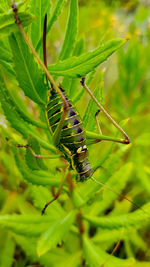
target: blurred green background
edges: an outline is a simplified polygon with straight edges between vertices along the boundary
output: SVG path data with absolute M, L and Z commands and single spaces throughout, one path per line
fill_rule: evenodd
M 91 164 L 95 165 L 102 161 L 102 168 L 108 170 L 111 175 L 116 171 L 120 170 L 124 165 L 128 163 L 132 164 L 132 169 L 124 187 L 124 194 L 132 201 L 141 207 L 150 200 L 150 0 L 117 1 L 79 0 L 79 38 L 84 38 L 85 42 L 84 51 L 92 50 L 102 42 L 110 39 L 120 37 L 129 39 L 126 45 L 118 51 L 106 62 L 99 67 L 90 85 L 92 90 L 99 86 L 99 79 L 100 73 L 104 72 L 104 90 L 102 90 L 100 100 L 115 120 L 121 124 L 131 139 L 131 144 L 125 153 L 117 151 L 124 151 L 121 145 L 113 146 L 108 142 L 103 142 L 90 148 L 89 157 Z M 30 209 L 30 201 L 23 202 L 29 192 L 25 190 L 26 186 L 22 181 L 21 175 L 17 168 L 9 144 L 5 141 L 8 131 L 17 140 L 22 141 L 21 136 L 17 137 L 17 132 L 11 128 L 4 115 L 2 109 L 0 109 L 0 151 L 0 202 L 1 214 L 17 212 L 28 213 Z M 134 257 L 139 262 L 135 266 L 150 266 L 150 228 L 148 223 L 135 235 L 129 233 L 114 255 L 120 258 Z M 49 64 L 56 61 L 63 41 L 68 13 L 68 4 L 67 2 L 58 20 L 54 25 L 49 36 L 48 49 L 48 58 Z M 105 215 L 111 211 L 113 215 L 126 213 L 135 209 L 134 205 L 130 205 L 126 200 L 116 201 L 112 209 L 111 202 L 99 214 Z M 99 114 L 103 133 L 110 135 L 114 135 L 115 131 L 114 127 L 104 116 Z M 90 97 L 85 92 L 76 104 L 83 118 Z M 35 118 L 37 118 L 37 107 L 32 102 L 25 99 L 20 93 L 25 105 Z M 105 160 L 110 152 L 113 151 L 112 157 L 116 159 L 115 168 L 111 168 L 110 161 Z M 112 242 L 105 240 L 107 251 L 111 252 L 116 241 L 116 236 Z M 99 205 L 97 201 L 93 207 L 93 215 L 99 213 L 94 211 Z M 21 253 L 19 253 L 20 266 L 26 266 L 21 258 Z M 105 201 L 109 194 L 108 190 L 104 196 Z M 24 192 L 23 199 L 19 196 Z M 102 242 L 95 238 L 96 243 Z M 117 179 L 122 179 L 121 174 Z M 105 175 L 102 181 L 106 181 Z M 4 245 L 0 243 L 0 249 Z

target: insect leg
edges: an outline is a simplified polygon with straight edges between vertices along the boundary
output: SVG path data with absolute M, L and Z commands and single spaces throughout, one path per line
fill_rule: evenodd
M 95 133 L 90 131 L 86 131 L 86 134 L 87 140 L 90 140 L 89 142 L 87 141 L 87 143 L 88 145 L 97 143 L 103 141 L 111 141 L 119 143 L 128 144 L 124 139 L 122 139 L 115 137 L 107 136 L 100 134 Z
M 125 132 L 119 125 L 109 114 L 104 108 L 98 101 L 95 97 L 91 91 L 87 86 L 85 82 L 85 77 L 83 77 L 81 81 L 81 84 L 85 89 L 97 105 L 102 112 L 103 110 L 103 112 L 106 116 L 112 123 L 122 134 L 124 137 L 124 139 L 122 139 L 121 138 L 120 143 L 129 144 L 130 142 L 129 138 L 127 134 Z
M 62 180 L 57 191 L 52 200 L 45 204 L 45 205 L 41 213 L 42 215 L 46 212 L 45 211 L 50 204 L 56 200 L 57 200 L 61 193 L 63 186 L 65 182 L 68 177 L 68 175 L 70 175 L 68 172 L 67 175 L 65 173 Z
M 95 117 L 98 129 L 100 134 L 102 135 L 102 133 L 99 121 L 98 120 L 98 114 L 100 113 L 100 109 L 97 109 L 99 110 L 95 113 Z
M 53 136 L 52 137 L 53 143 L 56 147 L 59 143 L 61 134 L 60 134 L 62 129 L 64 125 L 64 122 L 66 118 L 68 110 L 69 105 L 68 104 L 67 99 L 66 101 L 64 94 L 62 98 L 61 96 L 63 103 L 64 106 L 63 107 L 62 115 L 59 123 L 55 131 L 54 132 Z
M 62 156 L 58 155 L 43 155 L 35 154 L 32 148 L 30 147 L 32 146 L 27 145 L 29 144 L 25 145 L 17 144 L 16 147 L 21 148 L 25 148 L 29 150 L 33 156 L 34 157 L 40 159 L 52 159 L 59 158 Z

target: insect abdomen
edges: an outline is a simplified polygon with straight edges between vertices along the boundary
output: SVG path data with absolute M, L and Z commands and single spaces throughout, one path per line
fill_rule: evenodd
M 70 160 L 72 165 L 72 168 L 75 169 L 80 176 L 80 180 L 82 180 L 81 177 L 84 177 L 91 172 L 91 168 L 89 163 L 87 159 L 87 147 L 85 151 L 85 133 L 83 128 L 81 119 L 78 113 L 75 109 L 71 102 L 66 96 L 63 90 L 61 89 L 69 106 L 68 109 L 67 115 L 60 133 L 60 140 L 58 145 L 57 146 L 66 156 L 66 158 Z M 63 103 L 60 97 L 55 91 L 56 90 L 52 89 L 49 92 L 48 96 L 47 105 L 47 119 L 48 125 L 52 134 L 56 131 L 55 130 L 59 124 L 62 115 L 63 109 Z
M 65 95 L 65 97 L 69 105 L 68 110 L 68 111 L 63 127 L 61 131 L 60 145 L 62 144 L 66 146 L 71 152 L 74 152 L 74 148 L 76 151 L 76 148 L 85 144 L 85 136 L 82 124 L 82 122 L 79 115 L 71 103 Z M 49 97 L 47 107 L 47 114 L 48 124 L 53 134 L 60 121 L 62 115 L 63 109 L 63 104 L 61 99 L 58 95 L 58 94 L 54 92 L 54 93 L 49 95 Z

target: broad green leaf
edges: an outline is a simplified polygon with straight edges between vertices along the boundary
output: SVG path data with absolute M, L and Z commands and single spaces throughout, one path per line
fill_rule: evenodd
M 45 14 L 47 14 L 49 18 L 51 4 L 51 0 L 42 0 L 38 1 L 32 0 L 31 3 L 31 12 L 35 15 L 36 19 L 33 22 L 31 26 L 31 37 L 33 46 L 36 48 L 38 43 L 40 39 L 43 34 L 43 30 L 44 20 Z
M 67 58 L 68 58 L 72 51 L 75 44 L 76 39 L 78 31 L 78 0 L 71 0 L 70 3 L 70 9 L 68 21 L 66 31 L 64 40 L 61 51 L 59 56 L 59 60 L 63 60 Z
M 53 196 L 48 188 L 43 186 L 30 185 L 29 190 L 30 190 L 30 194 L 33 200 L 34 205 L 38 210 L 42 211 L 43 207 L 44 209 L 45 204 L 49 202 L 53 197 Z M 46 210 L 46 214 L 52 218 L 59 219 L 61 219 L 62 216 L 65 216 L 66 212 L 64 211 L 63 207 L 61 207 L 58 201 L 54 201 L 54 202 L 50 204 L 48 208 Z
M 142 186 L 149 196 L 150 196 L 150 184 L 149 177 L 143 167 L 143 164 L 141 154 L 139 150 L 137 149 L 135 150 L 136 154 L 136 157 L 134 158 L 134 162 L 137 175 L 137 176 L 140 181 Z
M 34 260 L 34 262 L 37 262 L 41 264 L 42 266 L 47 267 L 53 266 L 56 267 L 61 266 L 61 267 L 64 265 L 61 265 L 64 261 L 70 258 L 70 254 L 63 250 L 59 248 L 56 248 L 39 257 L 37 255 L 36 249 L 37 239 L 33 238 L 26 237 L 19 235 L 14 234 L 13 236 L 14 236 L 16 242 L 25 252 L 28 257 Z M 68 265 L 63 266 L 65 267 Z M 77 256 L 78 258 L 78 253 Z M 75 253 L 74 255 L 76 255 Z M 33 265 L 31 266 L 33 267 Z M 71 266 L 73 265 L 69 265 Z M 74 267 L 74 264 L 73 266 Z
M 23 121 L 35 126 L 39 128 L 42 128 L 47 129 L 46 123 L 44 123 L 37 121 L 33 119 L 31 114 L 29 114 L 27 110 L 23 109 L 20 103 L 21 102 L 19 98 L 15 97 L 12 95 L 11 94 L 6 86 L 6 85 L 2 77 L 1 76 L 1 81 L 3 81 L 1 85 L 1 93 L 3 89 L 3 95 L 5 95 L 5 101 L 9 103 L 10 107 L 13 107 L 13 109 L 17 114 Z
M 37 248 L 37 252 L 39 256 L 43 255 L 53 247 L 54 247 L 59 243 L 60 243 L 67 233 L 68 233 L 71 226 L 74 220 L 75 216 L 75 211 L 71 211 L 71 212 L 67 214 L 68 215 L 62 218 L 62 219 L 55 222 L 51 225 L 47 231 L 42 234 L 38 242 Z
M 10 6 L 8 5 L 8 1 L 4 0 L 0 0 L 0 13 L 7 12 L 9 10 Z
M 12 58 L 10 47 L 8 40 L 8 38 L 3 38 L 3 41 L 1 38 L 0 43 L 0 68 L 2 68 L 4 72 L 5 74 L 6 72 L 7 77 L 11 76 L 15 76 L 15 73 L 13 69 L 12 63 L 12 59 L 11 56 Z
M 0 33 L 1 39 L 3 36 L 7 36 L 11 34 L 11 33 L 19 30 L 17 25 L 15 23 L 14 14 L 12 13 L 1 13 L 0 16 Z M 22 13 L 18 13 L 18 15 L 23 26 L 23 27 L 27 26 L 33 21 L 34 17 L 33 15 L 29 13 L 21 12 Z
M 130 162 L 128 162 L 128 163 L 122 166 L 119 170 L 120 171 L 115 172 L 110 178 L 106 184 L 106 186 L 110 187 L 110 188 L 116 192 L 118 193 L 116 194 L 121 194 L 122 190 L 124 189 L 133 169 L 133 164 Z M 99 213 L 107 209 L 113 202 L 117 197 L 118 199 L 118 195 L 117 195 L 113 192 L 110 191 L 109 194 L 109 198 L 107 197 L 108 195 L 108 190 L 105 190 L 103 194 L 103 196 L 104 200 L 100 202 L 102 203 L 101 204 L 97 210 L 98 214 Z
M 71 99 L 72 99 L 81 91 L 81 87 L 78 91 L 77 89 L 79 85 L 79 79 L 77 78 L 72 78 L 71 80 L 70 87 L 68 91 L 68 94 Z M 74 49 L 73 54 L 74 56 L 78 56 L 81 55 L 84 49 L 84 39 L 81 38 L 76 44 L 75 48 Z M 68 77 L 64 77 L 64 79 L 66 78 Z
M 95 127 L 96 123 L 96 120 L 95 115 L 98 110 L 98 106 L 96 104 L 93 100 L 92 97 L 89 102 L 85 111 L 85 113 L 83 119 L 84 124 L 86 129 L 90 131 L 93 131 Z M 102 88 L 104 87 L 103 78 L 104 80 L 104 73 L 105 72 L 101 71 L 99 80 L 98 81 L 96 88 L 93 93 L 96 99 L 100 102 L 101 102 L 100 100 Z M 101 112 L 99 113 L 98 120 L 101 116 Z
M 5 228 L 10 229 L 15 233 L 23 235 L 32 236 L 37 236 L 41 234 L 44 231 L 49 228 L 50 224 L 52 223 L 54 219 L 49 216 L 41 216 L 41 214 L 37 215 L 37 214 L 30 215 L 32 214 L 22 215 L 14 214 L 12 215 L 6 215 L 0 216 L 0 225 L 4 226 Z
M 47 28 L 48 32 L 49 32 L 52 26 L 57 19 L 61 12 L 64 5 L 66 1 L 67 0 L 58 0 L 56 6 L 54 10 L 51 18 L 49 24 L 48 22 L 48 27 Z
M 57 19 L 60 14 L 64 4 L 65 4 L 66 0 L 58 0 L 56 4 L 56 6 L 51 17 L 49 22 L 48 23 L 47 29 L 47 33 L 49 32 L 52 26 Z M 37 45 L 37 50 L 41 47 L 42 43 L 42 35 Z
M 126 43 L 127 39 L 117 39 L 109 41 L 108 42 L 96 49 L 91 52 L 89 52 L 85 53 L 78 57 L 71 57 L 68 59 L 61 61 L 60 61 L 55 64 L 50 65 L 48 68 L 51 74 L 53 74 L 59 76 L 80 77 L 84 76 L 90 72 L 99 65 L 103 62 L 119 48 Z
M 73 103 L 75 103 L 79 101 L 85 92 L 85 90 L 82 86 L 82 88 L 80 88 L 79 92 L 77 94 L 73 99 Z M 96 71 L 95 68 L 94 70 L 90 72 L 86 80 L 87 87 L 88 86 L 89 86 L 95 75 Z
M 44 77 L 42 73 L 41 69 L 39 69 L 38 65 L 35 60 L 33 54 L 30 52 L 28 47 L 20 33 L 14 35 L 14 34 L 9 38 L 10 44 L 12 50 L 13 58 L 15 66 L 15 70 L 17 78 L 20 88 L 24 90 L 25 95 L 32 99 L 34 101 L 39 104 L 43 104 L 44 105 L 46 98 L 46 86 L 44 83 Z
M 90 100 L 85 111 L 85 113 L 83 119 L 84 124 L 85 128 L 89 130 L 89 131 L 93 131 L 95 127 L 96 123 L 96 120 L 95 115 L 98 110 L 98 108 L 96 104 L 93 100 L 94 99 L 90 99 Z M 100 89 L 97 87 L 94 91 L 93 93 L 96 99 L 99 101 L 100 97 Z M 100 115 L 99 116 L 100 118 Z
M 79 80 L 78 78 L 74 78 L 70 79 L 69 77 L 65 76 L 63 79 L 61 86 L 65 89 L 65 91 L 70 98 L 71 99 L 73 99 L 73 96 L 78 94 L 79 91 L 77 90 L 78 86 L 80 83 L 79 84 Z M 83 51 L 84 45 L 84 41 L 85 40 L 81 39 L 76 43 L 75 49 L 74 47 L 73 55 L 77 56 L 81 54 Z M 81 87 L 80 90 L 81 92 Z
M 44 163 L 42 158 L 35 158 L 29 149 L 27 149 L 26 152 L 26 162 L 29 168 L 31 168 L 33 170 L 38 170 L 40 169 L 47 170 L 47 168 Z M 28 144 L 36 155 L 41 155 L 40 145 L 39 144 L 36 138 L 35 138 L 31 136 L 30 136 L 28 140 Z
M 14 257 L 15 247 L 15 243 L 10 234 L 6 234 L 5 232 L 4 240 L 2 234 L 1 236 L 1 240 L 3 240 L 3 249 L 1 250 L 0 257 L 0 266 L 5 267 L 11 267 L 13 265 Z
M 44 147 L 45 148 L 49 149 L 54 153 L 56 152 L 56 148 L 52 145 L 46 142 L 38 133 L 35 129 L 26 122 L 24 121 L 24 117 L 20 116 L 22 115 L 20 111 L 12 100 L 8 91 L 5 84 L 4 80 L 0 74 L 0 88 L 1 104 L 4 111 L 4 113 L 7 119 L 10 123 L 12 127 L 18 131 L 26 138 L 30 135 L 34 136 L 38 141 L 40 145 Z
M 84 256 L 88 263 L 91 267 L 97 267 L 105 265 L 107 267 L 125 267 L 134 265 L 135 261 L 133 258 L 129 259 L 123 260 L 125 259 L 120 259 L 117 257 L 111 256 L 107 253 L 100 248 L 96 246 L 92 243 L 90 239 L 88 239 L 84 234 L 83 241 L 83 250 Z M 110 258 L 108 257 L 110 256 Z
M 44 185 L 59 186 L 60 182 L 57 176 L 52 173 L 44 171 L 39 170 L 37 171 L 31 171 L 24 162 L 19 156 L 17 149 L 18 148 L 13 147 L 12 148 L 16 162 L 16 164 L 24 179 L 29 182 L 36 185 Z
M 99 227 L 106 229 L 118 229 L 123 227 L 126 228 L 130 227 L 134 227 L 134 229 L 138 229 L 142 227 L 143 227 L 143 223 L 145 224 L 149 222 L 150 216 L 150 202 L 149 202 L 143 206 L 142 209 L 139 209 L 129 214 L 114 216 L 97 217 L 85 215 L 84 218 L 86 220 L 93 225 Z
M 117 165 L 120 159 L 121 162 L 122 157 L 130 147 L 131 146 L 126 146 L 122 147 L 107 161 L 106 169 L 104 168 L 100 173 L 100 174 L 96 172 L 93 176 L 98 180 L 104 184 L 105 184 L 115 171 L 116 163 Z M 102 188 L 103 187 L 90 179 L 83 184 L 79 186 L 81 187 L 77 187 L 73 190 L 77 192 L 72 194 L 78 195 L 77 196 L 77 200 L 75 200 L 77 207 L 81 207 L 77 205 L 82 205 L 88 201 L 96 192 Z M 104 158 L 100 159 L 102 158 L 98 159 L 98 164 L 96 164 L 93 169 L 95 169 L 95 166 L 97 167 L 101 166 L 101 159 L 102 161 L 106 160 Z M 108 189 L 104 189 L 107 190 L 107 195 L 109 192 L 109 190 Z M 107 167 L 108 164 L 108 169 Z M 109 170 L 110 167 L 110 172 Z M 115 193 L 114 196 L 115 198 Z M 97 176 L 95 175 L 97 174 Z M 110 151 L 111 153 L 111 150 Z

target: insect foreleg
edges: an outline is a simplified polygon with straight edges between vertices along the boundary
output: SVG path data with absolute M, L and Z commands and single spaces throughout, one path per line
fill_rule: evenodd
M 127 144 L 131 143 L 130 142 L 128 135 L 125 132 L 119 125 L 109 114 L 98 101 L 95 97 L 91 91 L 85 83 L 85 77 L 83 77 L 81 81 L 82 86 L 83 86 L 88 93 L 97 105 L 102 112 L 103 110 L 103 112 L 106 116 L 112 123 L 122 134 L 125 138 L 123 139 L 125 140 L 121 139 L 121 143 Z

